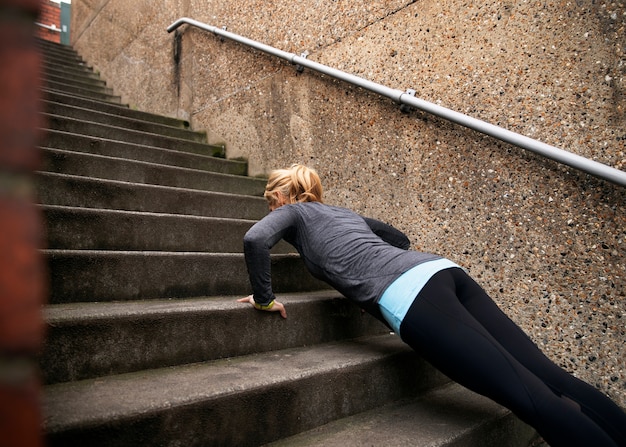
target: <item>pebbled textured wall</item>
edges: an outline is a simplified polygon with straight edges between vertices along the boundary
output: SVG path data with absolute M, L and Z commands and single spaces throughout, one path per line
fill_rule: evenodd
M 183 27 L 177 36 L 165 32 L 168 25 L 184 15 L 294 53 L 309 52 L 308 58 L 401 90 L 415 89 L 418 97 L 621 169 L 626 170 L 626 8 L 623 2 L 571 1 L 472 2 L 461 0 L 324 1 L 188 0 L 173 1 L 73 0 L 73 45 L 132 107 L 191 120 L 193 128 L 207 131 L 211 142 L 226 144 L 228 157 L 249 159 L 251 175 L 262 175 L 274 168 L 301 161 L 318 169 L 324 180 L 328 201 L 386 221 L 408 233 L 416 249 L 443 254 L 466 267 L 504 309 L 554 361 L 599 388 L 626 408 L 626 190 L 577 172 L 488 137 L 416 111 L 404 115 L 391 101 L 307 71 L 299 74 L 293 66 L 202 31 Z

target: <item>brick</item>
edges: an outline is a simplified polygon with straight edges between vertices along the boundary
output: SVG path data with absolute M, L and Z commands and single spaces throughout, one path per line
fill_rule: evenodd
M 21 383 L 7 385 L 0 382 L 0 447 L 37 447 L 44 446 L 40 427 L 41 414 L 39 398 L 40 385 L 36 379 L 31 378 Z
M 45 272 L 39 250 L 42 244 L 42 231 L 39 212 L 34 205 L 21 198 L 4 197 L 0 196 L 0 351 L 10 353 L 37 352 L 43 342 L 43 325 L 40 312 L 45 290 L 44 283 Z
M 41 0 L 41 11 L 37 21 L 42 24 L 50 26 L 54 25 L 57 29 L 61 29 L 61 10 L 59 4 L 46 0 Z M 39 38 L 59 43 L 61 38 L 60 33 L 40 27 L 38 27 L 36 34 Z
M 35 46 L 33 37 L 34 21 L 39 11 L 40 1 L 3 0 L 0 6 L 0 57 L 4 62 L 0 67 L 0 447 L 39 447 L 43 445 L 39 396 L 40 389 L 35 358 L 43 343 L 43 323 L 40 311 L 45 295 L 44 267 L 38 251 L 42 242 L 42 229 L 39 216 L 29 194 L 31 187 L 29 173 L 39 165 L 39 157 L 36 148 L 40 138 L 38 129 L 43 125 L 39 111 L 41 56 Z

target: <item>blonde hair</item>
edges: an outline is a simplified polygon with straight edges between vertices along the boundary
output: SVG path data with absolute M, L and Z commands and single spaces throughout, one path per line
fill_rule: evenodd
M 289 169 L 278 169 L 271 172 L 265 190 L 264 196 L 270 205 L 279 201 L 278 193 L 283 196 L 286 204 L 291 204 L 301 202 L 323 202 L 322 197 L 323 190 L 319 176 L 315 170 L 299 164 L 293 164 Z

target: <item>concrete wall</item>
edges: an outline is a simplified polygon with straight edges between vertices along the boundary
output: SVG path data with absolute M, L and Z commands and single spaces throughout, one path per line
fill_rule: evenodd
M 391 101 L 309 72 L 297 73 L 295 67 L 199 30 L 183 27 L 178 38 L 164 30 L 178 17 L 187 16 L 297 54 L 308 50 L 309 58 L 400 90 L 411 88 L 422 98 L 624 170 L 626 163 L 626 55 L 626 10 L 623 3 L 577 1 L 467 2 L 463 0 L 318 1 L 194 0 L 173 1 L 73 0 L 73 44 L 132 107 L 189 119 L 195 129 L 207 130 L 211 142 L 226 143 L 228 157 L 247 157 L 253 176 L 300 161 L 318 169 L 325 183 L 327 202 L 346 206 L 396 225 L 410 236 L 416 249 L 440 253 L 465 266 L 550 357 L 577 376 L 594 384 L 626 407 L 626 225 L 626 190 L 574 171 L 482 135 L 419 112 L 404 114 Z

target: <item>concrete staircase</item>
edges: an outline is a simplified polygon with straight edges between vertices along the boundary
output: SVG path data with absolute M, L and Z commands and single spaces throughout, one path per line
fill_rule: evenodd
M 49 446 L 202 446 L 311 445 L 528 446 L 534 432 L 501 407 L 452 383 L 414 354 L 380 324 L 309 275 L 290 246 L 280 243 L 273 252 L 273 282 L 288 311 L 288 320 L 234 302 L 250 293 L 241 244 L 243 233 L 268 211 L 262 195 L 264 180 L 246 177 L 246 163 L 217 157 L 224 148 L 207 145 L 205 134 L 191 131 L 187 122 L 135 111 L 125 106 L 72 49 L 41 41 L 45 56 L 45 112 L 48 130 L 42 147 L 43 165 L 36 178 L 41 209 L 47 225 L 48 245 L 43 251 L 50 268 L 50 298 L 45 313 L 49 336 L 40 362 L 45 383 L 44 408 L 46 436 Z

